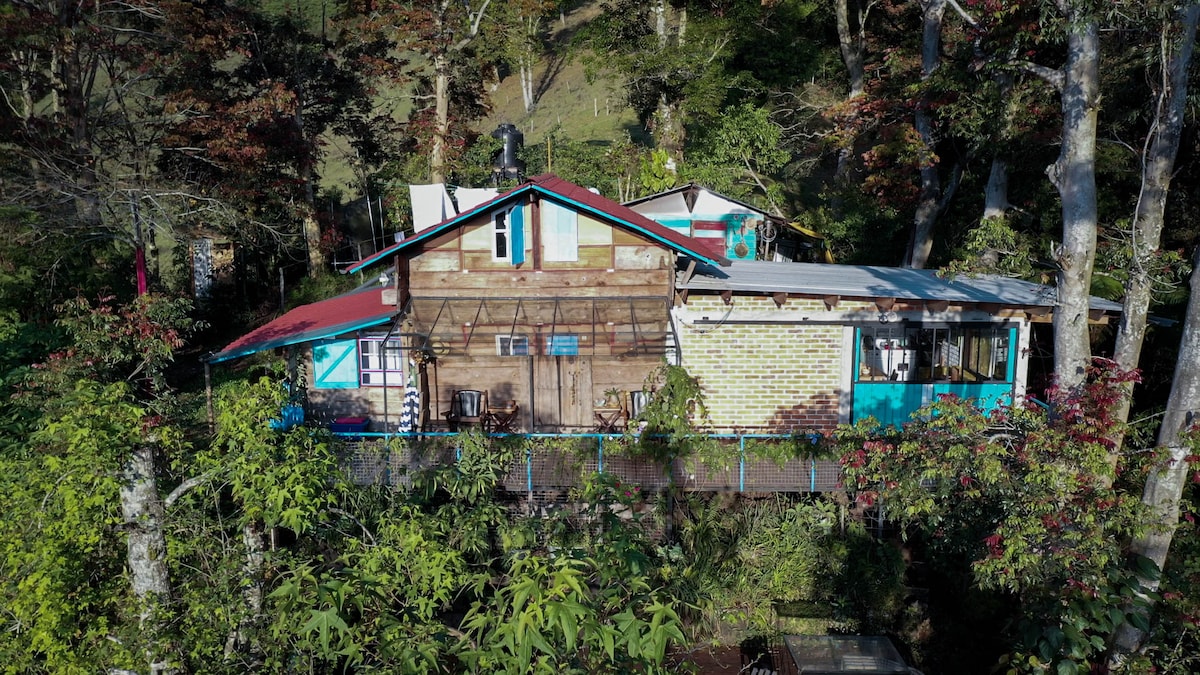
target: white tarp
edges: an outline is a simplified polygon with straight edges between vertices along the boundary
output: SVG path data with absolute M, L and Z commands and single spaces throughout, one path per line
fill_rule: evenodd
M 706 190 L 699 190 L 692 212 L 700 216 L 707 216 L 733 214 L 761 214 L 762 212 L 743 206 Z
M 496 188 L 472 188 L 460 187 L 455 190 L 455 198 L 457 202 L 459 212 L 463 212 L 496 197 L 499 193 Z
M 652 219 L 663 217 L 685 217 L 690 215 L 683 193 L 673 193 L 639 203 L 630 207 L 637 212 Z
M 414 228 L 414 232 L 419 232 L 458 214 L 443 182 L 425 185 L 409 185 Z

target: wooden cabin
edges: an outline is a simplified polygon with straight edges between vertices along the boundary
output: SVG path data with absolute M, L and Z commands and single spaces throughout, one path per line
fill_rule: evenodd
M 507 429 L 538 432 L 592 431 L 634 392 L 642 390 L 649 375 L 678 348 L 669 324 L 677 266 L 728 265 L 726 258 L 699 250 L 696 242 L 595 193 L 554 176 L 533 177 L 515 189 L 424 230 L 350 267 L 348 273 L 387 274 L 387 288 L 359 292 L 376 295 L 387 318 L 361 315 L 349 334 L 303 335 L 304 341 L 290 341 L 304 350 L 309 411 L 328 417 L 368 417 L 374 430 L 397 429 L 405 388 L 420 391 L 419 428 L 427 430 L 450 429 L 461 419 L 508 413 Z M 216 362 L 268 343 L 261 336 L 295 331 L 293 325 L 267 325 L 216 355 Z M 483 410 L 457 410 L 456 391 L 481 392 Z M 336 298 L 323 311 L 339 312 Z
M 382 278 L 357 291 L 297 309 L 237 340 L 210 360 L 215 363 L 270 348 L 285 348 L 307 395 L 306 414 L 345 431 L 438 431 L 473 423 L 502 431 L 567 433 L 619 429 L 633 393 L 648 386 L 647 378 L 664 362 L 684 366 L 704 387 L 709 418 L 701 422 L 714 432 L 754 433 L 828 432 L 839 424 L 872 417 L 886 424 L 902 424 L 915 409 L 945 393 L 975 399 L 985 410 L 1019 401 L 1026 393 L 1034 325 L 1051 321 L 1055 289 L 1018 280 L 984 276 L 942 276 L 937 271 L 756 260 L 730 260 L 718 249 L 570 182 L 545 174 L 468 209 L 356 263 L 347 271 Z M 1093 321 L 1104 322 L 1120 305 L 1093 297 Z

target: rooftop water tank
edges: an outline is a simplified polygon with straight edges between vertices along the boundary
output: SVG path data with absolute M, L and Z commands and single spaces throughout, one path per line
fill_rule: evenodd
M 503 144 L 501 149 L 495 154 L 493 161 L 493 182 L 497 183 L 505 179 L 512 179 L 519 180 L 524 173 L 527 164 L 516 155 L 524 143 L 523 135 L 512 123 L 505 123 L 498 126 L 492 133 L 492 137 L 502 140 Z

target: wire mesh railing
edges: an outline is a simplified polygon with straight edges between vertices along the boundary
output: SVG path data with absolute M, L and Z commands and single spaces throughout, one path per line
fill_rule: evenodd
M 506 445 L 514 457 L 499 483 L 509 492 L 542 492 L 563 491 L 582 485 L 584 477 L 601 470 L 650 491 L 673 487 L 684 491 L 773 492 L 820 493 L 842 491 L 841 470 L 837 461 L 820 457 L 815 437 L 778 434 L 711 434 L 696 437 L 705 450 L 683 457 L 672 457 L 670 452 L 654 452 L 662 447 L 625 435 L 578 433 L 570 434 L 492 434 L 488 442 Z M 407 435 L 363 432 L 341 435 L 345 444 L 343 464 L 356 484 L 409 488 L 414 475 L 426 469 L 453 464 L 461 458 L 465 446 L 463 438 L 454 433 L 427 433 Z

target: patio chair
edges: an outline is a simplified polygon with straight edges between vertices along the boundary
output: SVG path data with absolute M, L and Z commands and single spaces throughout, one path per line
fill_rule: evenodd
M 451 401 L 451 410 L 443 413 L 447 421 L 450 431 L 458 431 L 465 426 L 482 426 L 487 409 L 487 393 L 476 390 L 456 390 L 453 394 Z
M 485 416 L 484 423 L 485 430 L 494 433 L 515 433 L 520 408 L 516 400 L 509 400 L 504 407 L 489 407 Z
M 643 390 L 629 391 L 627 396 L 626 411 L 626 416 L 628 420 L 634 419 L 642 413 L 649 401 L 650 397 L 650 393 Z

